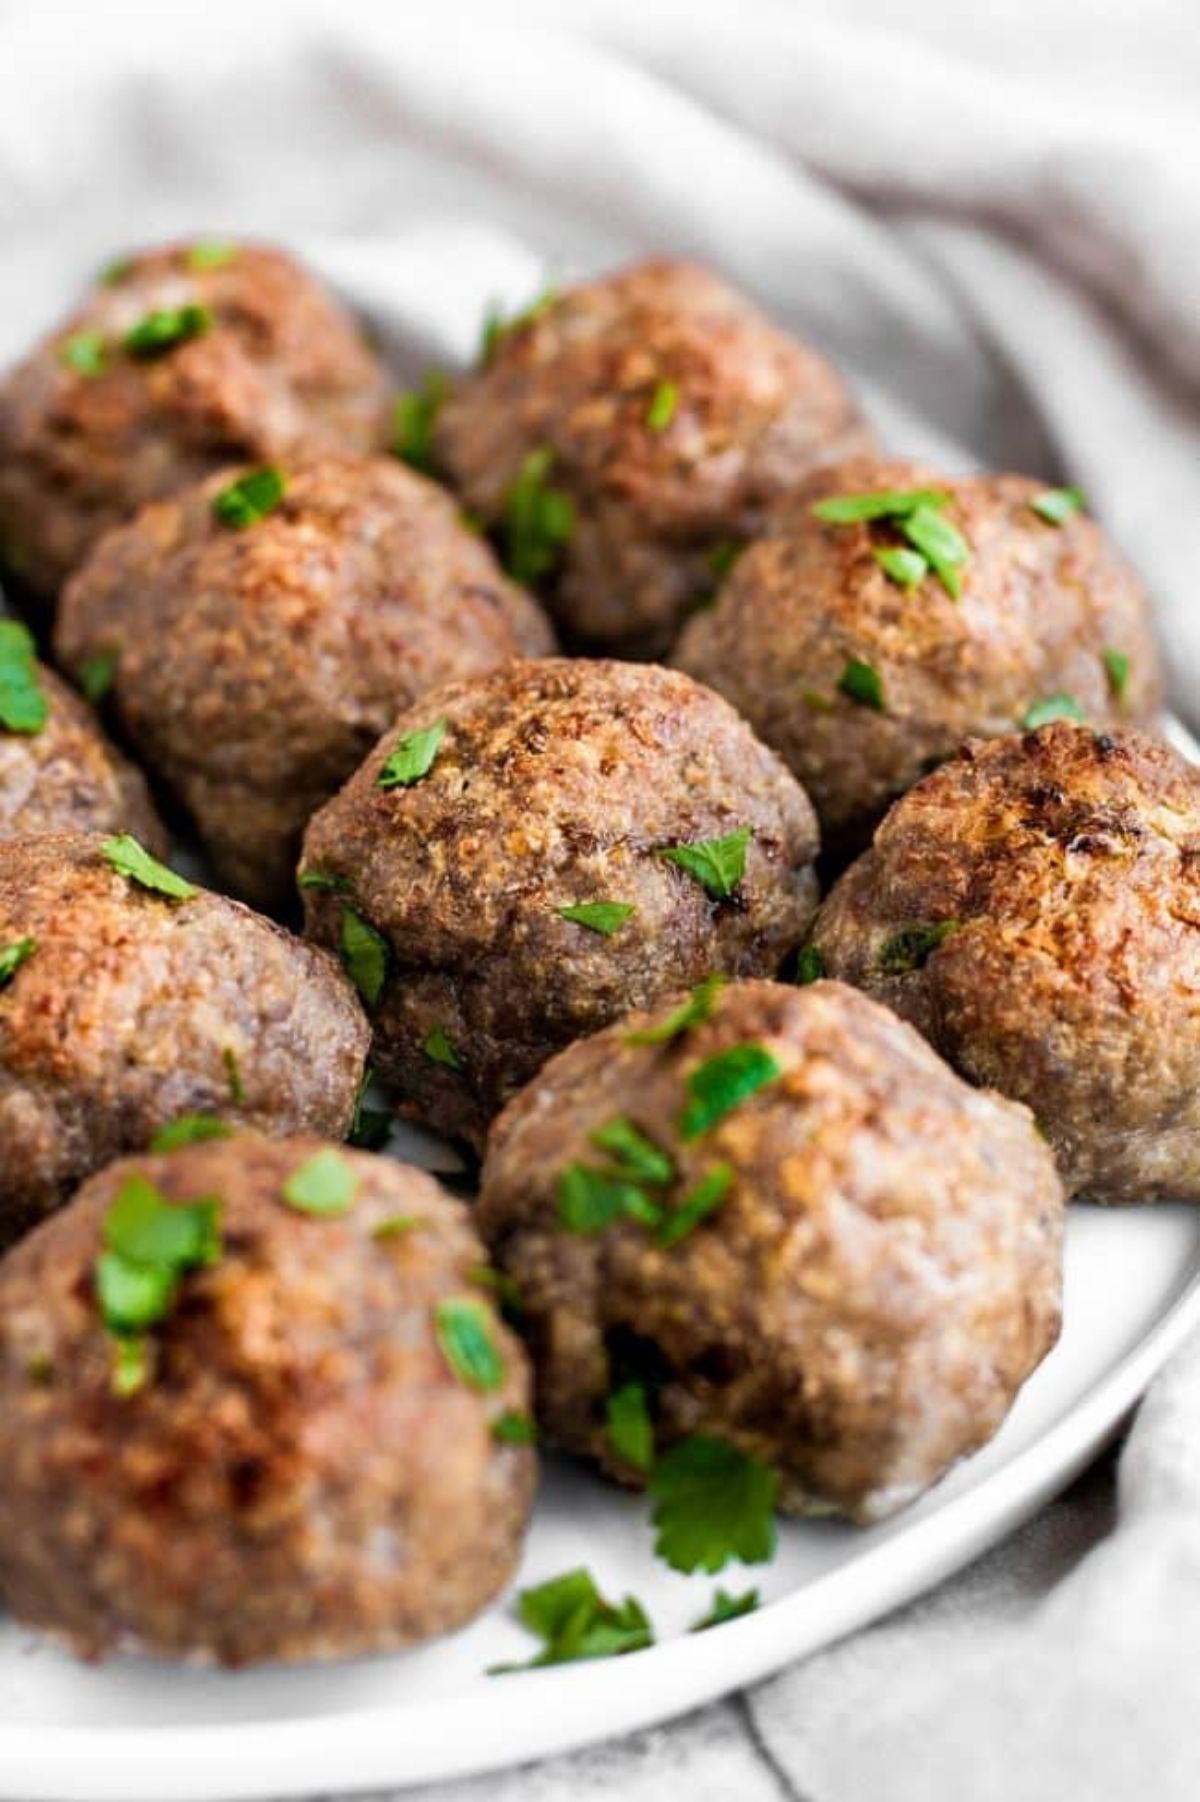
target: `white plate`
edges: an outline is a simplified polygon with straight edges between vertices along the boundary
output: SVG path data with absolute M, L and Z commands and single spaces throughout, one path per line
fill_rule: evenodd
M 726 1570 L 718 1580 L 676 1577 L 653 1559 L 644 1505 L 576 1468 L 550 1462 L 516 1588 L 586 1563 L 608 1596 L 638 1595 L 654 1620 L 660 1643 L 631 1657 L 502 1677 L 486 1677 L 486 1667 L 533 1653 L 504 1600 L 465 1631 L 421 1651 L 344 1666 L 231 1674 L 129 1660 L 87 1669 L 8 1624 L 0 1622 L 0 1802 L 214 1802 L 396 1787 L 521 1762 L 658 1722 L 747 1683 L 883 1614 L 981 1553 L 1071 1479 L 1118 1426 L 1170 1352 L 1200 1323 L 1200 1207 L 1104 1211 L 1075 1205 L 1068 1221 L 1064 1336 L 1023 1392 L 998 1437 L 910 1510 L 866 1532 L 829 1522 L 785 1524 L 770 1567 Z M 757 1585 L 765 1603 L 759 1612 L 696 1636 L 686 1630 L 708 1607 L 716 1581 L 733 1592 Z M 430 1161 L 408 1137 L 413 1161 Z

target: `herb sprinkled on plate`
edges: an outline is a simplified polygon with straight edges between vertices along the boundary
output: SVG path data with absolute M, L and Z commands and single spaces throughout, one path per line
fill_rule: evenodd
M 517 1611 L 522 1624 L 543 1643 L 543 1650 L 525 1664 L 493 1667 L 494 1674 L 627 1654 L 654 1644 L 654 1633 L 642 1604 L 629 1595 L 618 1605 L 604 1599 L 589 1572 L 581 1567 L 519 1593 Z
M 699 1570 L 715 1573 L 730 1562 L 763 1563 L 772 1557 L 776 1540 L 774 1513 L 778 1484 L 777 1476 L 766 1464 L 721 1438 L 696 1434 L 675 1444 L 658 1459 L 648 1481 L 656 1536 L 655 1552 L 674 1569 L 687 1573 Z

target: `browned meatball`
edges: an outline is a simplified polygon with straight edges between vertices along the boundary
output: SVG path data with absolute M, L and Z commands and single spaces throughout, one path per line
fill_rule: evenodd
M 328 957 L 237 903 L 201 890 L 176 900 L 117 872 L 99 836 L 70 834 L 11 840 L 0 848 L 0 1245 L 10 1241 L 58 1204 L 82 1178 L 118 1154 L 143 1147 L 159 1127 L 185 1112 L 209 1113 L 279 1134 L 307 1127 L 341 1137 L 350 1126 L 367 1048 L 368 1029 L 350 986 Z
M 594 1459 L 619 1479 L 640 1482 L 653 1455 L 613 1436 L 612 1396 L 649 1415 L 656 1453 L 694 1434 L 727 1442 L 775 1471 L 783 1508 L 876 1520 L 915 1498 L 958 1458 L 986 1442 L 1059 1332 L 1063 1195 L 1050 1154 L 1025 1110 L 963 1084 L 910 1028 L 860 994 L 831 982 L 800 989 L 746 981 L 691 1009 L 698 1022 L 669 1034 L 669 1007 L 623 1021 L 555 1057 L 494 1125 L 476 1218 L 500 1265 L 515 1281 L 535 1371 L 538 1410 L 546 1441 Z
M 1102 1201 L 1200 1200 L 1200 773 L 1158 740 L 1127 731 L 1107 735 L 1061 722 L 1031 734 L 970 743 L 893 807 L 868 851 L 837 883 L 816 921 L 814 951 L 826 973 L 863 987 L 914 1023 L 963 1075 L 1027 1103 L 1052 1141 L 1068 1189 Z
M 435 456 L 472 509 L 506 538 L 516 575 L 541 577 L 547 601 L 562 626 L 582 644 L 632 654 L 653 654 L 667 648 L 688 612 L 712 593 L 717 571 L 735 546 L 759 531 L 766 506 L 816 464 L 871 446 L 871 435 L 838 374 L 817 353 L 778 330 L 749 300 L 701 267 L 655 259 L 563 293 L 503 332 L 478 372 L 466 378 L 442 405 L 436 422 Z M 539 522 L 521 498 L 532 476 L 573 504 L 573 523 L 564 544 L 554 517 Z
M 347 778 L 400 710 L 433 685 L 485 671 L 510 656 L 550 651 L 551 632 L 535 601 L 504 578 L 488 547 L 461 524 L 445 493 L 391 459 L 325 459 L 267 472 L 282 481 L 282 497 L 268 487 L 265 516 L 240 526 L 223 522 L 224 497 L 255 491 L 256 471 L 242 490 L 238 471 L 226 471 L 147 509 L 101 542 L 65 589 L 56 638 L 60 660 L 74 669 L 101 655 L 115 660 L 113 706 L 125 734 L 185 805 L 224 885 L 259 905 L 278 906 L 293 895 L 300 836 L 307 819 Z
M 430 693 L 401 718 L 339 795 L 315 817 L 306 834 L 302 881 L 311 936 L 343 952 L 374 1012 L 374 1062 L 413 1116 L 478 1146 L 494 1113 L 555 1049 L 716 969 L 733 974 L 773 973 L 802 935 L 815 903 L 815 821 L 803 791 L 724 702 L 686 677 L 652 666 L 553 659 L 508 665 L 485 678 Z M 388 785 L 421 747 L 433 761 L 408 786 Z
M 674 655 L 679 665 L 727 696 L 809 789 L 827 846 L 859 850 L 890 802 L 970 734 L 992 736 L 1022 724 L 1030 708 L 1053 697 L 1096 723 L 1154 720 L 1160 703 L 1160 674 L 1148 603 L 1134 575 L 1095 524 L 1077 511 L 1054 525 L 1032 503 L 1053 507 L 1043 486 L 1018 476 L 945 477 L 914 464 L 859 459 L 814 475 L 779 511 L 767 536 L 741 556 L 712 609 L 691 621 Z M 956 567 L 962 595 L 953 597 L 931 569 L 908 591 L 886 573 L 876 554 L 913 551 L 899 519 L 837 523 L 816 517 L 811 509 L 835 496 L 924 490 L 947 498 L 932 510 L 964 540 L 966 559 Z
M 341 305 L 289 256 L 268 246 L 173 245 L 143 252 L 108 270 L 73 314 L 30 353 L 0 387 L 0 557 L 32 592 L 49 598 L 103 533 L 146 503 L 231 462 L 286 456 L 302 448 L 310 453 L 366 451 L 384 441 L 387 418 L 387 376 Z
M 465 1210 L 423 1172 L 302 1137 L 275 1143 L 250 1134 L 111 1164 L 0 1264 L 0 1590 L 20 1621 L 55 1634 L 84 1656 L 140 1650 L 239 1664 L 353 1656 L 397 1648 L 452 1629 L 475 1614 L 510 1576 L 532 1501 L 534 1454 L 505 1431 L 528 1407 L 526 1359 L 477 1284 L 482 1251 Z M 162 1316 L 140 1334 L 113 1335 L 96 1265 L 121 1237 L 113 1204 L 150 1183 L 161 1211 L 215 1200 L 219 1248 L 210 1263 L 183 1271 Z M 340 1212 L 306 1213 L 287 1197 L 314 1167 L 349 1197 Z M 459 1355 L 464 1329 L 485 1354 L 478 1371 Z
M 167 838 L 153 806 L 142 774 L 109 742 L 88 705 L 47 668 L 35 664 L 35 683 L 45 702 L 45 722 L 35 731 L 0 730 L 0 839 L 66 831 L 130 832 L 149 848 L 162 852 Z

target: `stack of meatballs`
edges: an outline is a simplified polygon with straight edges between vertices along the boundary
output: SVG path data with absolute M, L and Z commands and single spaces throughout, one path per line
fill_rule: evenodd
M 1064 1202 L 1200 1199 L 1200 779 L 1158 735 L 1161 678 L 1147 598 L 1076 492 L 1012 475 L 951 475 L 884 456 L 836 370 L 699 267 L 657 260 L 540 299 L 487 331 L 475 368 L 400 397 L 354 318 L 282 251 L 214 239 L 122 259 L 0 388 L 0 909 L 0 1595 L 16 1616 L 90 1658 L 128 1650 L 235 1664 L 353 1656 L 411 1645 L 469 1621 L 507 1585 L 533 1505 L 538 1442 L 652 1494 L 665 1557 L 684 1571 L 768 1555 L 771 1537 L 687 1556 L 664 1525 L 685 1483 L 736 1482 L 771 1509 L 873 1522 L 911 1501 L 992 1434 L 1059 1333 Z M 379 1097 L 480 1164 L 474 1204 L 380 1150 Z

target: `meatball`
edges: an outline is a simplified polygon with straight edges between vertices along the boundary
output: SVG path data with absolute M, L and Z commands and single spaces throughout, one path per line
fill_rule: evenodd
M 895 1511 L 995 1433 L 1020 1386 L 1054 1343 L 1059 1331 L 1063 1194 L 1051 1157 L 1024 1108 L 964 1085 L 908 1026 L 855 991 L 825 981 L 803 989 L 754 980 L 695 996 L 691 1008 L 636 1015 L 559 1054 L 498 1119 L 490 1139 L 476 1218 L 501 1267 L 515 1282 L 535 1372 L 538 1411 L 546 1442 L 596 1460 L 614 1477 L 637 1483 L 656 1454 L 695 1434 L 724 1441 L 776 1473 L 780 1505 L 792 1512 L 839 1512 L 866 1523 Z M 641 1455 L 615 1432 L 611 1399 L 632 1389 L 654 1438 Z
M 56 638 L 59 659 L 73 669 L 100 655 L 115 661 L 112 704 L 125 735 L 186 807 L 224 885 L 259 905 L 278 907 L 294 894 L 294 875 L 303 824 L 351 773 L 399 711 L 434 685 L 487 670 L 508 657 L 551 650 L 550 629 L 533 599 L 505 580 L 488 547 L 462 524 L 446 494 L 389 459 L 326 459 L 284 469 L 220 474 L 150 507 L 102 541 L 64 591 Z M 250 496 L 251 522 L 229 524 L 225 516 Z
M 0 1242 L 9 1242 L 58 1205 L 83 1177 L 122 1152 L 140 1149 L 164 1123 L 186 1113 L 210 1114 L 281 1134 L 307 1127 L 339 1137 L 350 1127 L 364 1067 L 369 1031 L 351 987 L 327 956 L 237 903 L 182 883 L 176 897 L 144 884 L 171 876 L 159 866 L 142 864 L 132 840 L 64 833 L 8 841 L 0 858 Z M 120 872 L 135 865 L 144 871 L 141 882 Z
M 1057 722 L 1035 733 L 971 743 L 892 807 L 869 850 L 838 882 L 820 912 L 807 960 L 872 993 L 914 1024 L 963 1075 L 1028 1104 L 1053 1145 L 1068 1189 L 1098 1201 L 1200 1200 L 1200 774 L 1164 743 L 1132 731 L 1104 733 Z
M 155 852 L 165 849 L 166 835 L 153 806 L 142 774 L 109 742 L 88 705 L 52 672 L 28 657 L 23 694 L 34 697 L 35 713 L 25 718 L 42 718 L 42 724 L 17 730 L 0 728 L 0 839 L 70 831 L 130 832 Z M 1 631 L 14 622 L 0 622 Z
M 1160 674 L 1148 604 L 1138 582 L 1096 525 L 1076 509 L 1073 491 L 1051 491 L 1018 476 L 944 477 L 914 464 L 861 459 L 816 474 L 779 508 L 768 535 L 739 558 L 714 607 L 691 622 L 676 649 L 675 662 L 728 697 L 806 786 L 815 803 L 827 847 L 851 853 L 863 847 L 889 803 L 971 734 L 994 736 L 1057 709 L 1077 711 L 1096 723 L 1153 721 L 1160 703 Z M 903 508 L 924 491 L 934 498 L 921 512 L 845 521 L 818 518 L 812 509 L 841 496 L 879 496 Z M 909 531 L 962 560 L 944 567 L 950 590 L 905 534 Z
M 723 701 L 684 676 L 651 666 L 554 659 L 510 664 L 481 679 L 432 692 L 404 714 L 338 796 L 314 817 L 306 835 L 301 880 L 310 935 L 341 950 L 373 1011 L 375 1065 L 413 1117 L 479 1147 L 492 1116 L 555 1050 L 626 1012 L 717 970 L 731 974 L 772 974 L 803 935 L 815 904 L 815 822 L 804 792 Z
M 85 1657 L 138 1650 L 234 1664 L 353 1656 L 405 1646 L 459 1626 L 490 1600 L 511 1573 L 532 1501 L 535 1455 L 508 1430 L 527 1419 L 528 1379 L 524 1355 L 477 1284 L 482 1252 L 466 1211 L 421 1171 L 303 1137 L 276 1142 L 245 1134 L 109 1165 L 0 1264 L 0 1589 L 18 1619 L 59 1636 Z M 215 1242 L 202 1261 L 167 1268 L 176 1286 L 157 1318 L 135 1333 L 114 1306 L 101 1262 L 121 1255 L 132 1210 L 167 1222 L 198 1202 L 215 1216 Z M 340 1204 L 317 1215 L 300 1200 L 315 1172 Z
M 465 379 L 440 407 L 435 427 L 434 456 L 472 509 L 505 538 L 514 574 L 540 578 L 555 617 L 580 644 L 627 654 L 656 654 L 668 647 L 687 613 L 711 595 L 718 571 L 736 546 L 759 531 L 766 506 L 818 463 L 870 447 L 871 435 L 837 372 L 815 352 L 779 330 L 748 300 L 704 268 L 655 259 L 547 299 L 499 334 L 480 370 Z
M 102 533 L 132 515 L 141 505 L 230 463 L 307 451 L 358 453 L 385 441 L 389 381 L 347 312 L 294 259 L 271 247 L 209 243 L 156 248 L 112 266 L 72 315 L 0 383 L 0 558 L 32 593 L 50 599 Z

